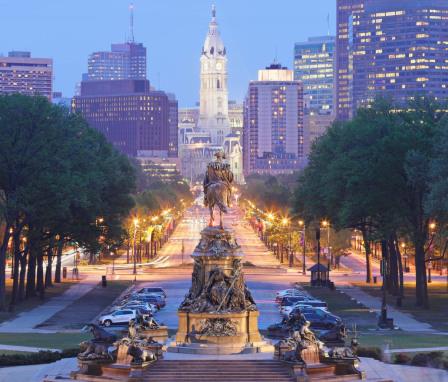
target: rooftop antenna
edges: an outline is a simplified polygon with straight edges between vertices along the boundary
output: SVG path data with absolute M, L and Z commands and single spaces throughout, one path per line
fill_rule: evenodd
M 134 25 L 133 8 L 133 4 L 131 1 L 130 6 L 130 38 L 129 42 L 132 43 L 136 42 L 135 41 L 134 38 Z
M 328 36 L 330 36 L 330 23 L 329 12 L 327 15 L 327 20 L 328 32 Z

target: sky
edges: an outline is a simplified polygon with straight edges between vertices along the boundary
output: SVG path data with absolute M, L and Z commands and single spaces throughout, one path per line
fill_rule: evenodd
M 215 3 L 216 17 L 227 54 L 229 99 L 242 103 L 250 80 L 256 80 L 258 70 L 270 65 L 275 58 L 284 66 L 293 69 L 293 43 L 305 41 L 311 36 L 324 36 L 328 34 L 327 14 L 330 21 L 330 33 L 334 36 L 336 28 L 336 0 L 138 0 L 134 0 L 134 40 L 147 48 L 147 72 L 151 85 L 158 89 L 175 94 L 179 102 L 179 108 L 192 107 L 199 99 L 200 57 L 211 17 L 211 5 Z M 0 54 L 7 55 L 9 51 L 18 50 L 30 51 L 32 57 L 54 58 L 54 91 L 62 91 L 64 97 L 72 97 L 76 84 L 87 71 L 87 60 L 90 52 L 110 50 L 111 43 L 123 43 L 129 36 L 130 14 L 129 10 L 130 0 L 0 0 Z

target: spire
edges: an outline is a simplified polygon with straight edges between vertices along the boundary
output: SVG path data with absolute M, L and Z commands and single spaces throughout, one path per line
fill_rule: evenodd
M 131 1 L 130 6 L 130 28 L 129 26 L 130 32 L 130 36 L 129 41 L 130 43 L 134 43 L 135 42 L 134 37 L 134 25 L 133 8 L 133 4 Z
M 215 57 L 219 55 L 223 56 L 227 55 L 218 29 L 218 24 L 215 19 L 216 15 L 215 5 L 212 5 L 212 18 L 209 24 L 209 28 L 203 48 L 202 53 L 204 55 Z

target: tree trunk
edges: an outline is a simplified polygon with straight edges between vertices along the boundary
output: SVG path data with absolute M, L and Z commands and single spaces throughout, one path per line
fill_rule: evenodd
M 20 269 L 19 290 L 19 301 L 23 301 L 25 298 L 25 285 L 26 271 L 27 263 L 28 247 L 26 247 L 21 257 L 20 262 Z
M 13 282 L 13 286 L 11 300 L 11 304 L 16 305 L 19 303 L 19 279 L 20 253 L 20 232 L 16 232 L 13 237 L 14 245 L 14 259 Z
M 43 259 L 44 255 L 43 250 L 39 247 L 36 258 L 37 262 L 37 269 L 36 286 L 36 290 L 40 295 L 41 299 L 45 294 L 44 279 L 43 263 Z
M 402 257 L 398 244 L 398 240 L 396 240 L 397 246 L 397 258 L 398 262 L 399 278 L 399 297 L 402 299 L 404 299 L 404 277 L 403 272 Z
M 372 267 L 371 262 L 370 247 L 369 242 L 367 239 L 367 232 L 366 228 L 361 230 L 363 237 L 365 250 L 366 262 L 366 283 L 372 283 Z
M 35 248 L 32 247 L 34 246 L 30 246 L 30 250 L 29 254 L 28 265 L 27 279 L 26 288 L 26 293 L 25 297 L 28 298 L 37 296 L 36 291 L 36 257 Z
M 389 255 L 390 263 L 390 288 L 389 292 L 394 296 L 398 296 L 399 295 L 398 272 L 398 265 L 396 247 L 395 243 L 394 238 L 392 235 L 389 239 L 389 249 L 390 257 Z
M 3 242 L 0 248 L 0 311 L 6 311 L 7 308 L 6 303 L 6 287 L 5 283 L 6 279 L 6 256 L 8 245 L 9 239 L 11 235 L 9 232 L 10 227 L 7 223 L 5 226 L 3 238 Z
M 426 265 L 425 260 L 425 251 L 423 245 L 415 246 L 415 255 L 416 277 L 416 305 L 424 308 L 425 309 L 429 309 L 429 305 L 427 287 Z
M 52 281 L 52 265 L 53 253 L 53 249 L 54 248 L 50 247 L 48 249 L 48 258 L 45 275 L 45 288 L 51 287 L 53 286 Z
M 63 242 L 61 239 L 58 243 L 57 250 L 57 262 L 56 266 L 54 282 L 57 283 L 61 283 L 61 274 L 62 262 Z

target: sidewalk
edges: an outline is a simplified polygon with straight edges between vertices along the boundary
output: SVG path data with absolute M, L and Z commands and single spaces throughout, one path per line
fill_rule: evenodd
M 26 352 L 37 353 L 40 351 L 48 351 L 59 352 L 62 350 L 58 349 L 39 348 L 37 347 L 18 346 L 12 345 L 6 345 L 0 344 L 0 354 L 2 350 L 3 351 L 15 351 Z
M 394 326 L 406 331 L 415 332 L 422 332 L 437 333 L 437 331 L 431 328 L 429 324 L 420 322 L 411 317 L 411 315 L 398 311 L 392 305 L 387 305 L 388 317 L 394 318 Z M 338 282 L 336 285 L 337 290 L 343 292 L 354 299 L 378 314 L 381 314 L 381 299 L 372 296 L 347 282 L 342 283 Z
M 28 312 L 23 312 L 13 320 L 0 324 L 0 332 L 9 333 L 55 333 L 51 330 L 33 329 L 38 325 L 44 322 L 55 314 L 68 306 L 78 299 L 86 294 L 97 284 L 101 281 L 100 275 L 89 275 L 83 280 L 70 288 L 60 296 L 56 297 Z

